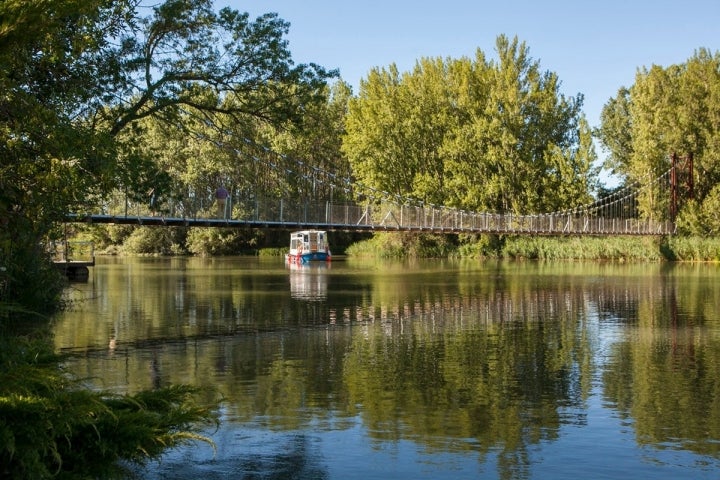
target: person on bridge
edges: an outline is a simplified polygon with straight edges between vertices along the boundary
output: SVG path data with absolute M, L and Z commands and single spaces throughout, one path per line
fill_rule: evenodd
M 216 191 L 217 215 L 218 218 L 225 218 L 226 204 L 229 193 L 222 184 Z

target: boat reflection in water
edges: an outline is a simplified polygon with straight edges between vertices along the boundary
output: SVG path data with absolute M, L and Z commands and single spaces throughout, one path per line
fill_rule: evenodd
M 291 297 L 295 299 L 315 301 L 324 300 L 327 298 L 328 283 L 328 277 L 327 273 L 331 266 L 331 262 L 316 262 L 312 263 L 285 263 L 290 272 L 290 289 Z

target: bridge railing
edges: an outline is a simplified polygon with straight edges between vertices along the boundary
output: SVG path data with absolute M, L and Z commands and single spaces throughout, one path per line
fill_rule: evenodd
M 349 202 L 341 203 L 307 200 L 291 200 L 284 198 L 230 196 L 224 212 L 218 212 L 211 198 L 195 197 L 155 205 L 150 202 L 132 202 L 120 194 L 103 203 L 103 210 L 96 217 L 104 216 L 108 223 L 127 223 L 152 224 L 161 218 L 163 224 L 168 218 L 200 225 L 204 221 L 213 221 L 212 226 L 218 226 L 218 219 L 230 224 L 264 223 L 275 226 L 300 226 L 304 225 L 331 228 L 480 233 L 533 234 L 663 235 L 675 233 L 675 224 L 666 220 L 609 217 L 577 211 L 548 214 L 524 215 L 468 212 L 462 210 L 430 205 L 404 205 L 391 202 L 358 204 Z

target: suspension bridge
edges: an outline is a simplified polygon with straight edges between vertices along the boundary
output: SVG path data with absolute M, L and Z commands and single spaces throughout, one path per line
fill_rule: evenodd
M 392 231 L 401 232 L 536 235 L 667 235 L 675 233 L 674 213 L 677 209 L 677 168 L 674 156 L 671 168 L 653 177 L 648 174 L 646 182 L 633 184 L 591 203 L 556 212 L 520 215 L 513 213 L 474 212 L 450 207 L 431 205 L 367 188 L 351 180 L 294 159 L 290 164 L 284 156 L 271 157 L 256 155 L 251 160 L 266 167 L 265 173 L 257 173 L 257 184 L 266 176 L 289 176 L 306 181 L 314 192 L 318 183 L 325 185 L 328 198 L 292 195 L 266 195 L 257 190 L 232 189 L 220 210 L 213 191 L 185 193 L 165 202 L 160 210 L 150 201 L 134 201 L 121 193 L 97 202 L 99 211 L 67 214 L 67 221 L 95 224 L 117 224 L 174 227 L 197 227 L 345 231 Z M 346 193 L 345 198 L 363 198 L 363 201 L 333 201 L 333 192 L 339 189 Z M 656 206 L 653 210 L 641 214 L 640 202 Z

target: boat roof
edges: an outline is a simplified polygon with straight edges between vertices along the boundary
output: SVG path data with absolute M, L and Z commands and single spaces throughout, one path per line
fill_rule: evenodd
M 297 231 L 291 232 L 291 235 L 303 234 L 314 233 L 326 233 L 326 231 L 320 230 L 300 230 L 302 231 Z

